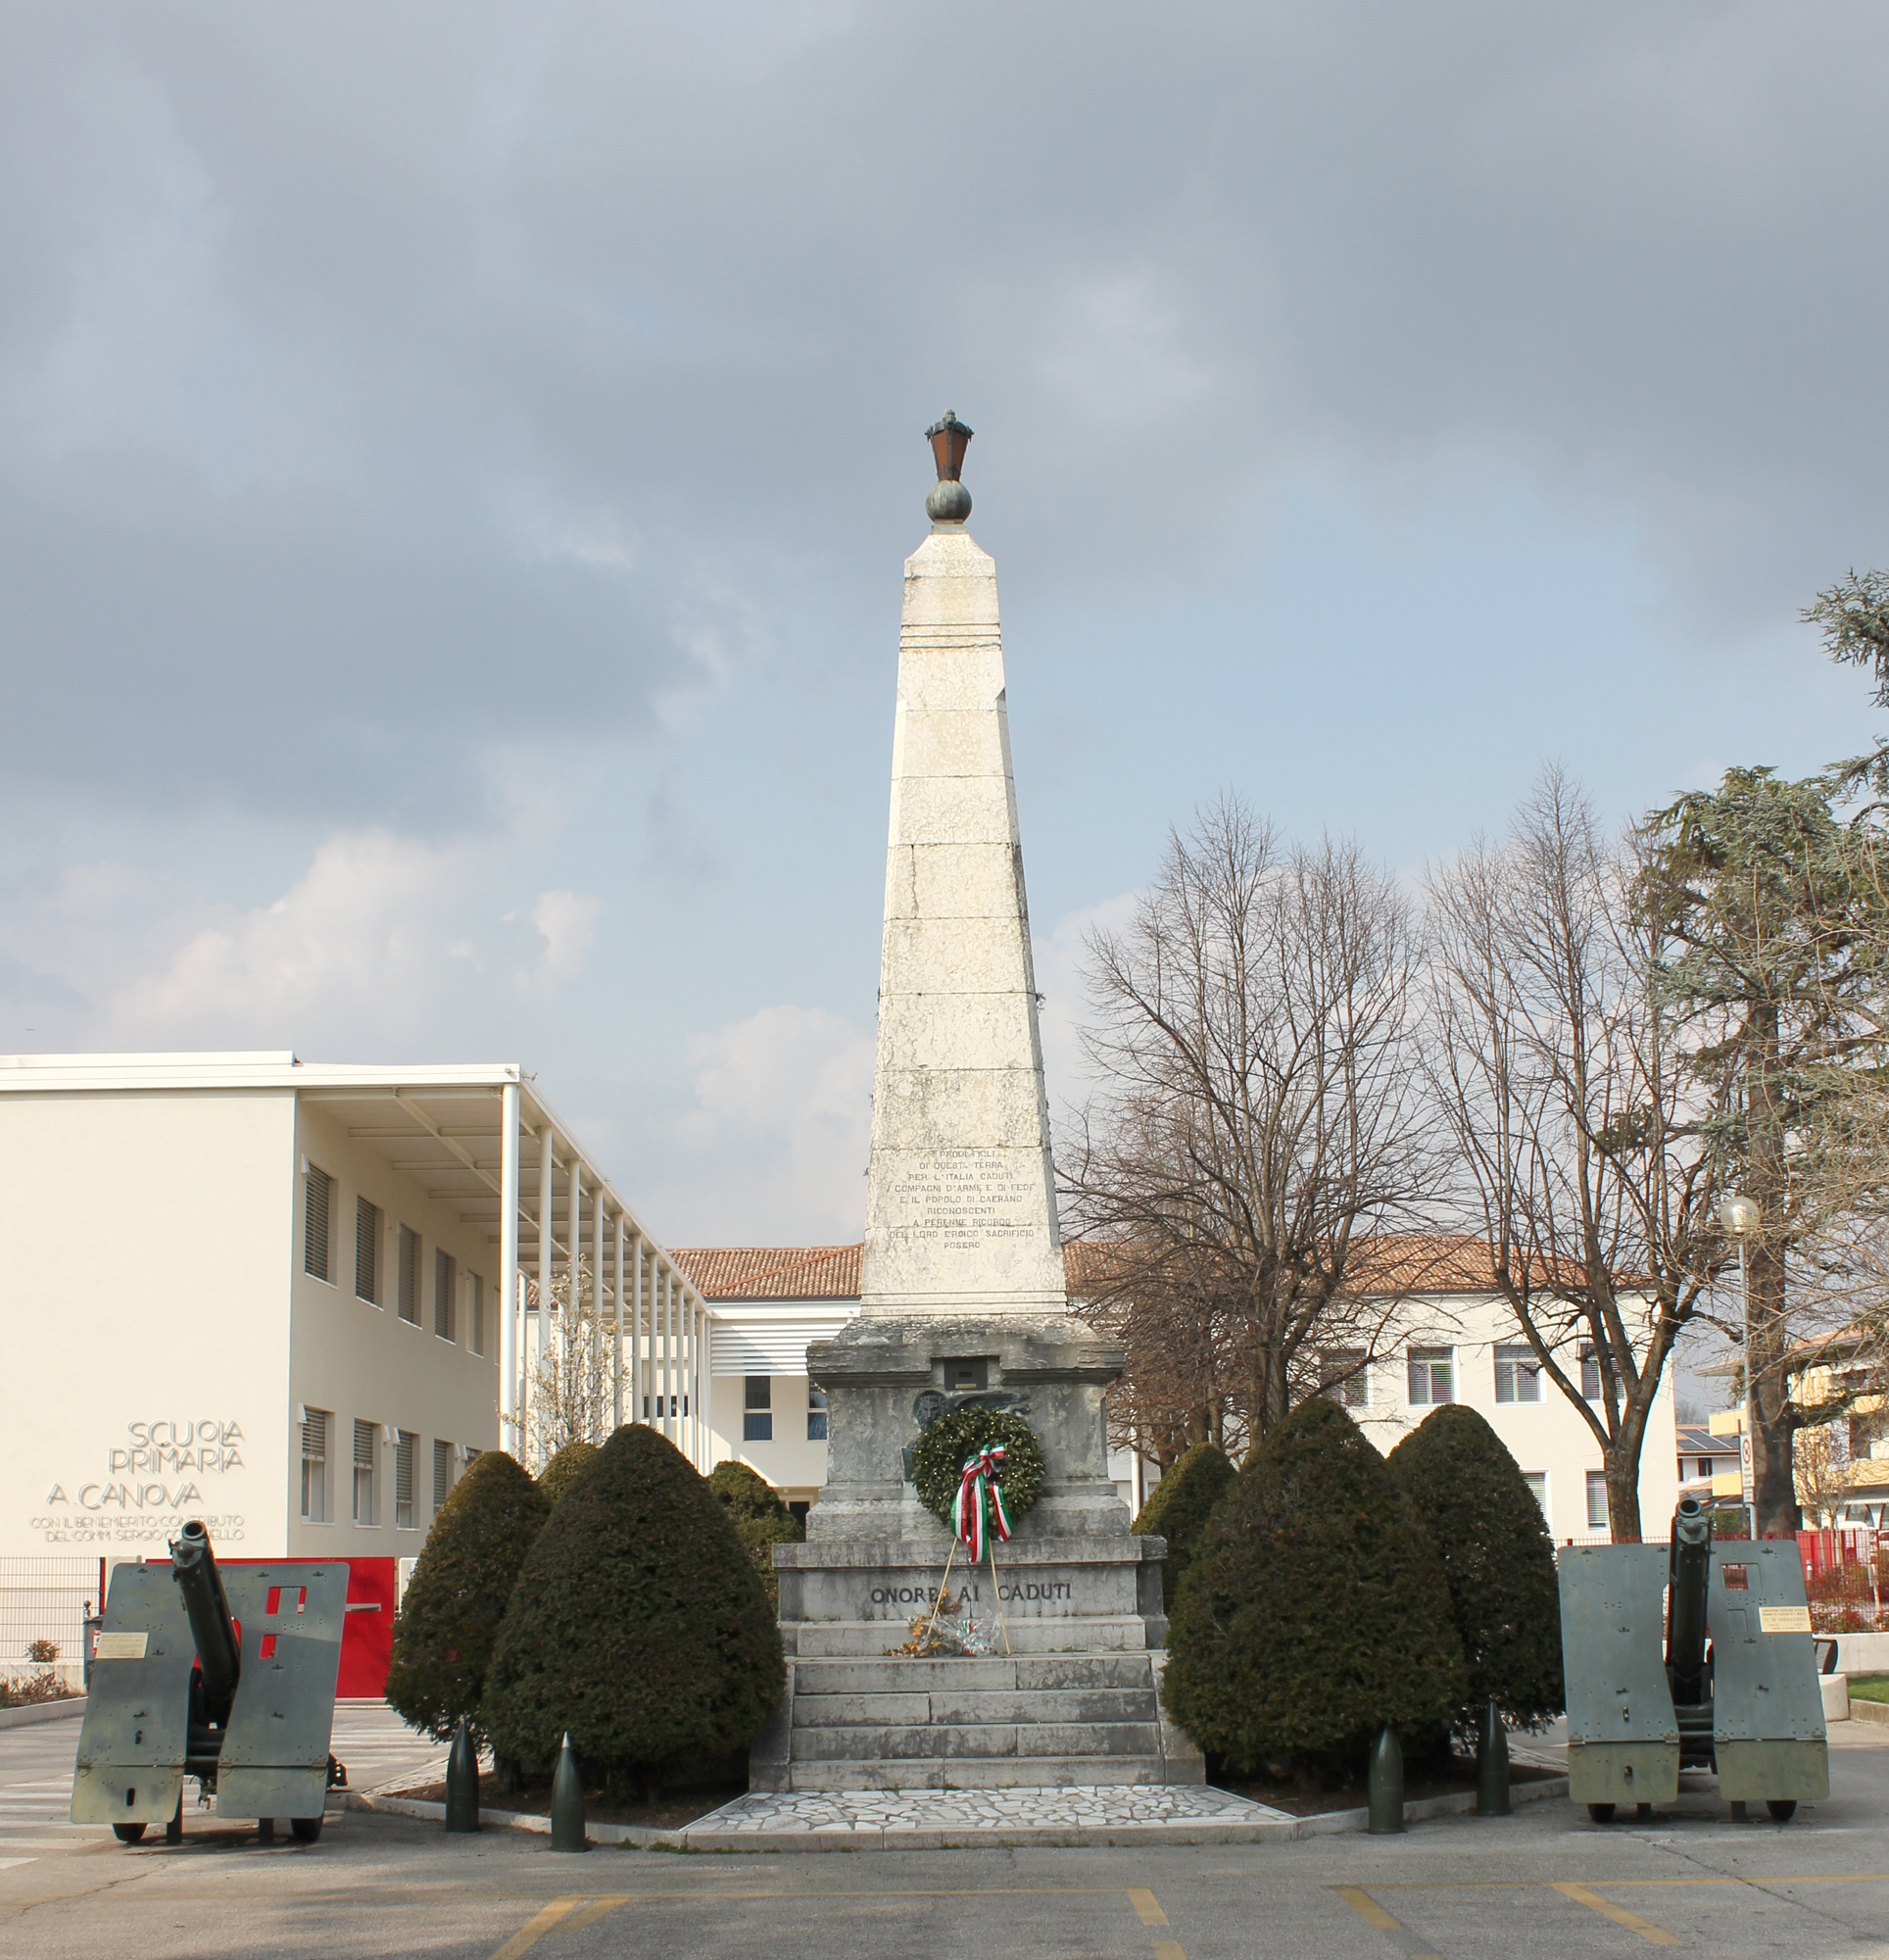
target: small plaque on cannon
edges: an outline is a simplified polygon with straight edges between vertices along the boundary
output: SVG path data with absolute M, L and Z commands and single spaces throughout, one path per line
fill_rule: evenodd
M 101 1633 L 97 1640 L 94 1651 L 94 1660 L 141 1660 L 147 1655 L 148 1631 L 118 1631 Z

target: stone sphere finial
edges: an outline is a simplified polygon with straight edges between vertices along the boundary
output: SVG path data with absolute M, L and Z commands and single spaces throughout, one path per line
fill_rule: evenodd
M 932 444 L 939 479 L 926 498 L 927 514 L 936 522 L 963 522 L 971 512 L 972 498 L 959 479 L 972 429 L 947 410 L 944 416 L 925 432 Z

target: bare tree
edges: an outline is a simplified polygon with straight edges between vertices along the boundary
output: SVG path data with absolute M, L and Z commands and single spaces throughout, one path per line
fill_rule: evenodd
M 1684 1060 L 1654 984 L 1659 952 L 1633 902 L 1634 860 L 1601 836 L 1588 803 L 1558 770 L 1547 771 L 1501 843 L 1481 842 L 1429 878 L 1432 956 L 1430 1071 L 1438 1102 L 1454 1134 L 1467 1198 L 1487 1236 L 1496 1283 L 1543 1371 L 1587 1422 L 1603 1451 L 1612 1534 L 1619 1541 L 1640 1540 L 1639 1466 L 1648 1419 L 1677 1333 L 1695 1314 L 1727 1250 L 1717 1216 L 1718 1180 Z
M 613 1404 L 613 1325 L 599 1316 L 590 1266 L 577 1262 L 576 1308 L 571 1305 L 571 1268 L 558 1273 L 553 1278 L 550 1310 L 540 1309 L 541 1347 L 531 1373 L 527 1414 L 530 1459 L 540 1467 L 567 1444 L 576 1441 L 603 1442 L 608 1438 Z
M 1345 842 L 1288 849 L 1236 799 L 1224 798 L 1200 815 L 1190 836 L 1172 833 L 1160 871 L 1125 931 L 1090 934 L 1086 970 L 1091 1019 L 1084 1040 L 1099 1091 L 1079 1119 L 1077 1150 L 1063 1176 L 1072 1218 L 1104 1246 L 1086 1311 L 1126 1335 L 1131 1366 L 1123 1396 L 1135 1426 L 1172 1444 L 1206 1434 L 1249 1449 L 1306 1394 L 1364 1367 L 1378 1348 L 1397 1301 L 1346 1286 L 1361 1241 L 1412 1215 L 1434 1184 L 1435 1166 L 1412 1027 L 1414 983 L 1420 960 L 1408 905 L 1391 878 Z

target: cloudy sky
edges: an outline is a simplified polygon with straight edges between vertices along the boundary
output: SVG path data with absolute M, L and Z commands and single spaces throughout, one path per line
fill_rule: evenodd
M 1115 6 L 764 4 L 114 7 L 13 8 L 0 30 L 0 1051 L 280 1046 L 316 1059 L 520 1059 L 671 1242 L 850 1238 L 860 1230 L 901 558 L 924 536 L 925 425 L 949 406 L 972 423 L 973 531 L 998 563 L 1024 834 L 1057 1102 L 1072 1100 L 1081 934 L 1147 877 L 1168 825 L 1232 787 L 1296 833 L 1342 829 L 1405 871 L 1495 825 L 1552 757 L 1621 818 L 1741 761 L 1807 773 L 1878 733 L 1861 677 L 1827 667 L 1797 610 L 1846 569 L 1889 560 L 1882 92 L 1889 22 L 1876 7 Z

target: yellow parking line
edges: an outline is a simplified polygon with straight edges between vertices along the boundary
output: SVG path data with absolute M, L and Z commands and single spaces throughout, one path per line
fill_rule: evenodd
M 546 1935 L 580 1902 L 575 1898 L 559 1898 L 552 1901 L 544 1907 L 492 1956 L 492 1960 L 514 1960 Z
M 1155 1960 L 1187 1960 L 1185 1949 L 1179 1942 L 1168 1940 L 1157 1940 L 1151 1943 Z
M 1650 1943 L 1677 1945 L 1681 1943 L 1677 1936 L 1661 1929 L 1627 1910 L 1605 1899 L 1584 1886 L 1572 1882 L 1553 1882 L 1552 1888 L 1619 1926 L 1634 1933 Z
M 1167 1926 L 1169 1922 L 1165 1913 L 1156 1900 L 1151 1890 L 1144 1888 L 1130 1888 L 1126 1895 L 1145 1927 Z
M 632 1894 L 625 1893 L 598 1898 L 583 1907 L 569 1918 L 564 1927 L 565 1932 L 576 1932 L 589 1926 L 629 1900 Z
M 1401 1923 L 1381 1907 L 1361 1888 L 1353 1886 L 1338 1886 L 1332 1889 L 1372 1927 L 1380 1931 L 1402 1931 Z

